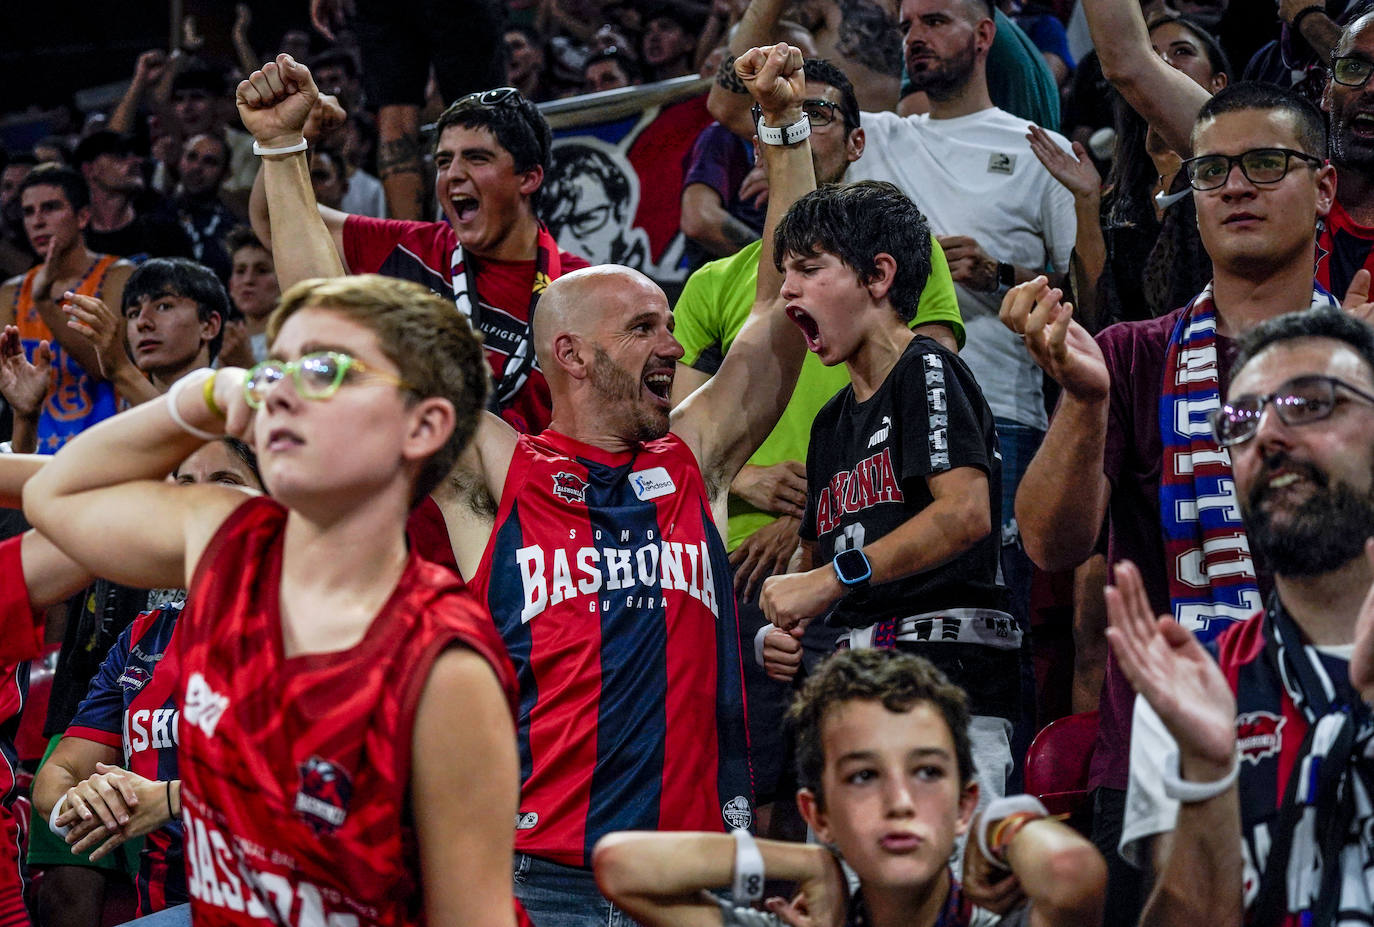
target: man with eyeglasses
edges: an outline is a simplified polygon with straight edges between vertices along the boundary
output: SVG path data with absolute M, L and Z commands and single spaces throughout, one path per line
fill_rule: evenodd
M 1374 439 L 1374 330 L 1346 314 L 1330 308 L 1286 315 L 1262 323 L 1241 339 L 1226 402 L 1210 414 L 1212 437 L 1229 455 L 1250 549 L 1275 580 L 1261 615 L 1233 626 L 1205 647 L 1170 617 L 1158 618 L 1136 567 L 1118 563 L 1115 589 L 1109 589 L 1110 641 L 1121 667 L 1138 691 L 1123 853 L 1137 852 L 1144 838 L 1173 831 L 1159 862 L 1159 880 L 1141 925 L 1205 924 L 1214 927 L 1248 924 L 1317 927 L 1366 921 L 1374 903 L 1374 779 L 1366 760 L 1374 740 L 1374 594 Z
M 1200 237 L 1213 265 L 1213 280 L 1192 302 L 1158 319 L 1117 324 L 1093 339 L 1058 301 L 1062 294 L 1041 282 L 1017 288 L 1003 304 L 1003 322 L 1023 337 L 1029 354 L 1064 390 L 1044 444 L 1031 463 L 1016 499 L 1016 515 L 1031 558 L 1044 569 L 1069 569 L 1098 551 L 1105 521 L 1108 560 L 1131 559 L 1141 570 L 1144 588 L 1156 611 L 1172 613 L 1181 625 L 1207 641 L 1262 606 L 1260 582 L 1240 517 L 1230 460 L 1211 440 L 1204 414 L 1219 405 L 1238 337 L 1264 319 L 1336 301 L 1313 281 L 1312 244 L 1316 219 L 1331 207 L 1336 171 L 1322 162 L 1324 127 L 1320 111 L 1290 91 L 1255 83 L 1238 83 L 1210 98 L 1199 115 L 1189 145 L 1196 156 L 1183 163 L 1192 184 Z M 1095 790 L 1095 840 L 1112 863 L 1112 904 L 1128 896 L 1139 877 L 1115 861 L 1116 827 L 1124 810 L 1133 691 L 1114 660 L 1109 658 L 1100 703 L 1100 726 L 1090 778 Z
M 434 154 L 436 190 L 445 222 L 386 220 L 348 214 L 316 204 L 305 163 L 303 131 L 319 93 L 307 68 L 286 55 L 262 67 L 281 95 L 269 108 L 255 110 L 250 116 L 264 164 L 252 196 L 252 227 L 269 249 L 273 239 L 296 243 L 309 235 L 303 226 L 317 209 L 331 234 L 337 255 L 323 257 L 346 273 L 376 273 L 419 282 L 452 302 L 482 335 L 495 386 L 490 406 L 520 432 L 537 433 L 551 421 L 551 399 L 530 340 L 530 326 L 541 292 L 557 276 L 588 265 L 581 257 L 562 251 L 537 214 L 552 136 L 539 110 L 512 87 L 467 95 L 450 106 L 438 120 Z M 319 273 L 318 255 L 294 247 L 272 249 L 282 289 Z

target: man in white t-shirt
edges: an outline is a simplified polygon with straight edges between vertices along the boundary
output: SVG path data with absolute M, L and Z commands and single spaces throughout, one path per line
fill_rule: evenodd
M 1048 427 L 1040 372 L 1028 359 L 1019 339 L 997 321 L 1001 297 L 1010 286 L 1048 271 L 1065 272 L 1077 230 L 1071 194 L 1053 179 L 1029 150 L 1026 121 L 995 107 L 988 92 L 986 58 L 996 33 L 991 0 L 902 0 L 900 15 L 907 69 L 915 89 L 925 91 L 932 107 L 928 114 L 902 117 L 890 112 L 863 112 L 861 121 L 868 138 L 864 159 L 851 166 L 847 180 L 885 180 L 894 183 L 919 206 L 948 257 L 968 338 L 960 356 L 972 370 L 995 417 L 1003 461 L 1003 543 L 1014 546 L 1003 559 L 1018 619 L 1025 620 L 1028 613 L 1030 562 L 1018 548 L 1013 517 L 1015 488 Z M 710 95 L 711 114 L 738 134 L 753 134 L 748 96 L 717 85 Z M 732 42 L 763 44 L 781 11 L 783 0 L 753 0 Z M 1068 150 L 1068 141 L 1051 132 L 1057 143 Z

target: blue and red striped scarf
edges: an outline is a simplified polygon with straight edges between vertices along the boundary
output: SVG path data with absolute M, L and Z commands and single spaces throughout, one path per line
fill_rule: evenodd
M 1216 328 L 1217 317 L 1210 283 L 1186 308 L 1170 335 L 1164 364 L 1159 411 L 1163 456 L 1159 497 L 1171 606 L 1175 619 L 1203 641 L 1210 640 L 1237 620 L 1245 620 L 1263 607 L 1233 478 L 1229 453 L 1214 442 L 1207 416 L 1221 404 Z M 1314 283 L 1311 308 L 1338 306 L 1332 295 Z

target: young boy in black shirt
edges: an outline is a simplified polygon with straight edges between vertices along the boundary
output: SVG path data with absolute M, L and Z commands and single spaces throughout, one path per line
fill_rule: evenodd
M 789 315 L 804 331 L 809 348 L 827 365 L 845 363 L 852 381 L 815 418 L 807 460 L 808 502 L 802 525 L 803 572 L 772 577 L 764 583 L 761 606 L 779 630 L 765 638 L 765 651 L 789 648 L 806 622 L 829 611 L 829 622 L 848 628 L 848 647 L 895 647 L 927 657 L 971 696 L 974 752 L 985 792 L 1002 795 L 1011 766 L 1011 719 L 1020 717 L 1020 636 L 999 571 L 999 545 L 1001 460 L 991 412 L 967 366 L 952 352 L 907 328 L 928 276 L 929 230 L 917 207 L 890 183 L 863 182 L 818 190 L 797 202 L 777 230 L 777 246 Z

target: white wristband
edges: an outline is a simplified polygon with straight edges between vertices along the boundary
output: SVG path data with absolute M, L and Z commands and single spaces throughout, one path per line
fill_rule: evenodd
M 273 156 L 290 154 L 304 151 L 308 149 L 308 142 L 302 137 L 301 141 L 295 144 L 288 146 L 273 148 L 262 148 L 256 139 L 253 141 L 252 148 L 253 153 L 258 156 Z
M 1004 869 L 1010 869 L 993 854 L 988 844 L 989 831 L 992 824 L 1017 812 L 1029 812 L 1048 817 L 1048 812 L 1044 805 L 1036 797 L 1026 794 L 1020 794 L 1000 797 L 991 801 L 983 810 L 977 834 L 978 845 L 983 856 L 991 865 Z
M 71 825 L 64 826 L 60 826 L 55 823 L 64 811 L 66 797 L 65 793 L 53 807 L 48 820 L 48 825 L 52 833 L 65 841 L 68 834 L 71 829 Z
M 1184 803 L 1196 803 L 1209 800 L 1225 793 L 1236 781 L 1239 769 L 1239 758 L 1238 753 L 1233 762 L 1230 771 L 1220 779 L 1212 782 L 1201 782 L 1185 781 L 1181 779 L 1179 752 L 1173 751 L 1165 759 L 1161 779 L 1164 792 L 1166 796 Z
M 184 419 L 178 407 L 180 397 L 192 377 L 188 374 L 175 382 L 167 394 L 167 406 L 169 414 L 175 424 L 189 434 L 205 442 L 211 442 L 219 440 L 224 435 L 217 435 L 191 425 Z
M 765 870 L 762 855 L 753 836 L 747 829 L 739 828 L 730 832 L 736 843 L 734 862 L 732 889 L 732 899 L 737 904 L 749 904 L 760 899 L 763 895 Z

